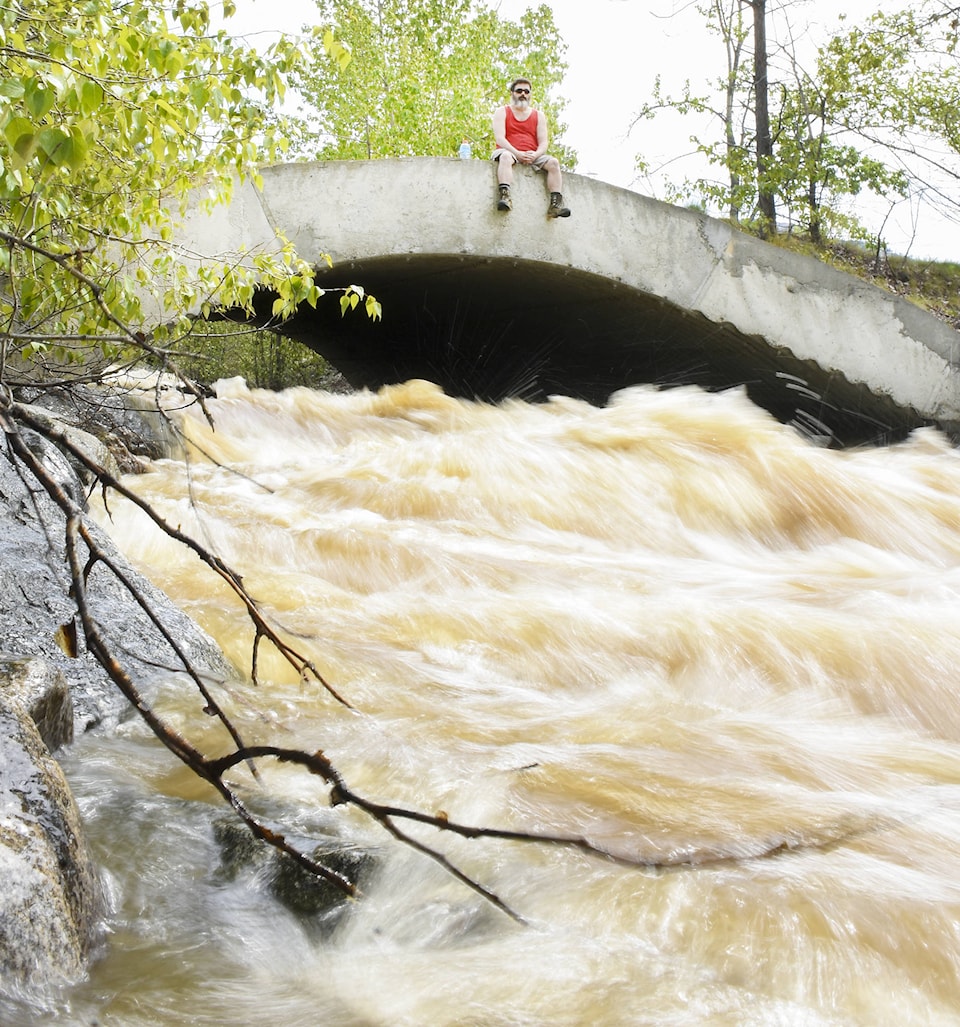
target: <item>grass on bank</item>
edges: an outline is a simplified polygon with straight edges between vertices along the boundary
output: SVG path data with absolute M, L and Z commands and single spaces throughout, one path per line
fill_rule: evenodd
M 815 257 L 837 268 L 888 290 L 912 302 L 943 320 L 955 329 L 960 330 L 960 263 L 913 258 L 889 253 L 883 248 L 870 248 L 860 243 L 849 241 L 829 241 L 819 247 L 792 232 L 776 236 L 772 241 L 778 246 Z

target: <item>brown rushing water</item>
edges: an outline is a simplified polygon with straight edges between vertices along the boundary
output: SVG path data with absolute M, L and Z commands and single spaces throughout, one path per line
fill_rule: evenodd
M 332 938 L 319 939 L 250 878 L 223 881 L 210 828 L 215 803 L 134 721 L 111 737 L 80 740 L 70 770 L 111 887 L 111 936 L 90 981 L 57 998 L 52 1022 L 85 1024 L 486 1025 L 915 1025 L 960 1024 L 960 457 L 932 430 L 891 448 L 840 453 L 814 448 L 735 394 L 629 389 L 602 410 L 570 400 L 490 406 L 454 400 L 422 382 L 369 394 L 255 393 L 233 384 L 211 405 L 216 431 L 191 417 L 188 433 L 215 460 L 163 461 L 130 483 L 174 522 L 217 549 L 271 616 L 360 712 L 352 715 L 262 651 L 260 690 L 242 689 L 232 707 L 248 737 L 325 751 L 358 791 L 472 823 L 582 835 L 614 852 L 649 859 L 729 855 L 727 862 L 663 872 L 627 867 L 578 852 L 420 833 L 530 921 L 522 928 L 350 808 L 329 809 L 325 790 L 293 769 L 264 766 L 265 783 L 285 818 L 307 832 L 318 811 L 384 860 L 381 870 Z M 236 604 L 195 558 L 156 533 L 131 507 L 112 501 L 112 533 L 123 550 L 216 637 L 238 668 L 249 667 L 251 630 Z M 173 683 L 161 703 L 195 739 L 219 740 L 191 692 Z

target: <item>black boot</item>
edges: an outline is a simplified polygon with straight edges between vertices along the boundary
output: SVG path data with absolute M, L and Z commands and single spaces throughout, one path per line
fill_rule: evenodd
M 505 184 L 500 184 L 497 205 L 497 211 L 510 211 L 512 208 L 512 201 L 510 195 L 510 186 Z
M 563 204 L 562 194 L 558 192 L 552 192 L 550 203 L 547 214 L 548 218 L 568 217 L 571 216 L 571 210 Z

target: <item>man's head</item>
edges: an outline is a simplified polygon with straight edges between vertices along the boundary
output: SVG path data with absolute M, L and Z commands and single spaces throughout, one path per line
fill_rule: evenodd
M 510 85 L 510 99 L 513 106 L 523 109 L 529 106 L 531 93 L 531 83 L 525 78 L 516 78 Z

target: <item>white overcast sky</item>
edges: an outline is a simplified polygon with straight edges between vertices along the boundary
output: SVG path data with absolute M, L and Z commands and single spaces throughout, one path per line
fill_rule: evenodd
M 701 20 L 688 0 L 552 0 L 555 22 L 567 46 L 568 69 L 561 92 L 567 99 L 565 141 L 579 152 L 577 172 L 654 196 L 662 193 L 662 183 L 637 178 L 634 158 L 639 151 L 655 163 L 681 157 L 689 148 L 689 135 L 704 128 L 668 115 L 654 121 L 644 121 L 630 131 L 634 113 L 650 95 L 657 74 L 675 94 L 687 78 L 697 88 L 722 74 L 725 59 L 721 42 L 704 31 Z M 905 201 L 896 207 L 883 232 L 893 251 L 923 257 L 960 260 L 957 228 L 924 211 L 918 218 Z M 313 0 L 236 0 L 237 12 L 225 25 L 234 34 L 282 31 L 294 33 L 317 17 Z M 896 9 L 907 4 L 889 0 L 795 0 L 789 15 L 795 33 L 804 35 L 810 47 L 837 25 L 841 11 L 854 23 L 877 9 Z M 487 0 L 503 17 L 513 20 L 539 0 Z M 697 173 L 694 164 L 674 163 L 669 172 L 675 180 Z M 879 229 L 888 206 L 878 204 L 869 222 L 872 229 Z

